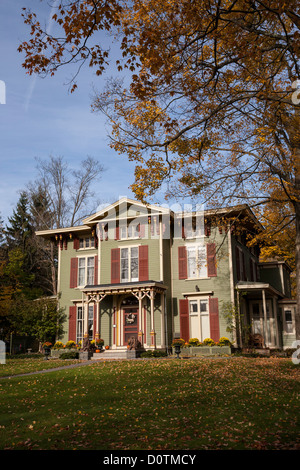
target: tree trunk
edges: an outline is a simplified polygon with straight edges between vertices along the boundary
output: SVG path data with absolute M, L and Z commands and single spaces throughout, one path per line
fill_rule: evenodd
M 296 203 L 295 205 L 296 213 L 296 277 L 297 299 L 297 304 L 295 318 L 296 339 L 299 340 L 300 338 L 300 203 Z

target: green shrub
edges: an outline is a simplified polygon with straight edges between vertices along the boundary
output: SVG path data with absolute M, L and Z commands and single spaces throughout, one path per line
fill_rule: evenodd
M 79 352 L 75 351 L 69 351 L 71 352 L 66 352 L 61 354 L 60 357 L 60 359 L 78 359 L 79 357 Z
M 141 353 L 140 357 L 143 358 L 159 357 L 163 357 L 167 356 L 167 353 L 165 351 L 153 350 L 149 350 L 142 353 Z

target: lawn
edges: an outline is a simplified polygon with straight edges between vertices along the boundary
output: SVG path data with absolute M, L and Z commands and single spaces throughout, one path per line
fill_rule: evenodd
M 299 425 L 299 396 L 300 368 L 289 359 L 277 358 L 251 358 L 233 357 L 216 359 L 161 359 L 95 362 L 91 365 L 23 377 L 1 378 L 0 383 L 0 449 L 66 450 L 70 449 L 87 450 L 204 450 L 208 449 L 291 450 L 300 450 Z M 32 368 L 44 367 L 40 360 Z M 67 362 L 55 361 L 56 365 Z

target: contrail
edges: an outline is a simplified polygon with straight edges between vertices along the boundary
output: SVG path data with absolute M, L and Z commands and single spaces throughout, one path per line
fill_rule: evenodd
M 28 93 L 27 93 L 24 106 L 26 111 L 28 110 L 34 90 L 36 85 L 37 75 L 34 75 L 31 79 L 31 84 L 30 82 Z M 54 11 L 57 7 L 60 0 L 55 0 L 50 12 L 46 28 L 46 33 L 49 34 L 51 33 L 54 22 L 52 19 L 53 13 Z

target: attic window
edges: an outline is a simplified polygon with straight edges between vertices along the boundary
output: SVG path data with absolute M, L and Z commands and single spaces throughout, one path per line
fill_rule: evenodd
M 86 237 L 84 238 L 80 238 L 79 241 L 79 249 L 94 248 L 95 246 L 95 238 L 93 237 Z

